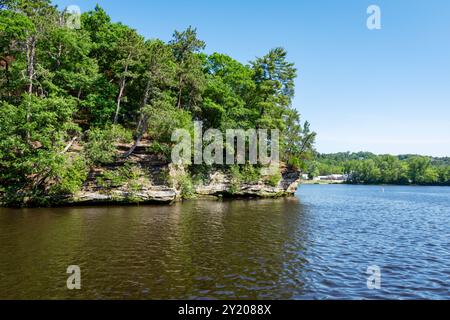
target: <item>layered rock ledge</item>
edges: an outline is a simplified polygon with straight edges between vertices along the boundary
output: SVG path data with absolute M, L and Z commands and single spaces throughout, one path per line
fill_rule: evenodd
M 63 201 L 63 204 L 77 205 L 98 204 L 123 204 L 142 203 L 169 204 L 183 199 L 183 189 L 174 183 L 169 183 L 166 181 L 158 181 L 158 177 L 165 169 L 169 175 L 169 181 L 174 181 L 178 178 L 186 174 L 184 168 L 175 168 L 170 165 L 166 166 L 158 166 L 154 165 L 146 167 L 146 172 L 153 172 L 148 176 L 140 176 L 134 181 L 134 185 L 129 181 L 124 181 L 120 184 L 111 186 L 103 186 L 97 182 L 99 178 L 104 170 L 95 170 L 91 172 L 90 177 L 81 191 Z M 220 171 L 212 171 L 209 175 L 207 182 L 198 183 L 193 188 L 191 197 L 215 197 L 219 198 L 223 197 L 238 198 L 264 198 L 288 196 L 292 195 L 296 192 L 300 179 L 300 173 L 286 168 L 281 168 L 281 178 L 278 183 L 270 185 L 262 179 L 254 183 L 242 183 L 237 186 L 232 180 L 231 175 Z

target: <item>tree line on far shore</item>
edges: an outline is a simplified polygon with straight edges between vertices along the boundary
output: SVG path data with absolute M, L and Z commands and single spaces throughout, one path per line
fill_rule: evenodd
M 435 185 L 450 186 L 450 158 L 439 158 L 415 155 L 402 155 L 398 156 L 388 155 L 377 155 L 367 152 L 351 153 L 346 151 L 345 153 L 327 154 L 317 154 L 314 161 L 309 161 L 307 172 L 311 178 L 321 175 L 342 174 L 347 174 L 349 178 L 348 183 L 359 184 L 388 184 L 407 185 L 411 184 L 418 185 Z

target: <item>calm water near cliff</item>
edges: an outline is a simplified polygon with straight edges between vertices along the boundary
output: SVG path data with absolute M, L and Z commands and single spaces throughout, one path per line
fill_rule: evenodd
M 61 298 L 86 299 L 100 298 L 133 299 L 242 299 L 247 298 L 270 299 L 377 299 L 381 298 L 404 299 L 450 299 L 450 187 L 383 187 L 361 186 L 332 185 L 324 186 L 307 185 L 300 188 L 297 197 L 273 200 L 191 201 L 169 206 L 59 208 L 55 209 L 0 209 L 0 299 L 18 298 L 51 299 Z M 69 265 L 79 265 L 81 269 L 81 291 L 66 290 L 66 270 Z M 381 268 L 381 290 L 367 289 L 367 266 L 376 265 Z

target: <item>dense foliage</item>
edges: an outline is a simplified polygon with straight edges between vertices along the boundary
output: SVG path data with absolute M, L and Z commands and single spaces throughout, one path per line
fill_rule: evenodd
M 169 44 L 159 40 L 146 40 L 134 30 L 120 23 L 113 22 L 104 10 L 98 7 L 81 15 L 81 28 L 73 29 L 65 22 L 72 17 L 52 6 L 49 0 L 0 0 L 0 193 L 9 201 L 18 198 L 44 199 L 44 196 L 72 193 L 80 188 L 91 166 L 108 164 L 118 157 L 129 157 L 143 138 L 152 142 L 152 150 L 166 156 L 171 146 L 171 134 L 175 128 L 191 129 L 193 120 L 202 120 L 205 128 L 251 128 L 280 129 L 282 134 L 282 161 L 299 168 L 311 157 L 315 135 L 309 128 L 309 123 L 301 125 L 299 113 L 292 107 L 296 69 L 287 60 L 285 49 L 277 48 L 247 64 L 243 64 L 226 55 L 218 53 L 207 55 L 202 51 L 206 44 L 198 38 L 195 28 L 175 32 Z M 115 145 L 120 142 L 129 143 L 130 149 L 119 156 Z M 75 143 L 79 147 L 77 152 L 70 151 Z
M 436 158 L 413 155 L 402 155 L 398 156 L 386 155 L 376 155 L 368 152 L 348 153 L 324 154 L 317 155 L 316 160 L 309 163 L 308 168 L 308 174 L 312 177 L 321 175 L 342 174 L 349 174 L 349 183 L 366 184 L 406 184 L 429 185 L 450 185 L 450 158 Z

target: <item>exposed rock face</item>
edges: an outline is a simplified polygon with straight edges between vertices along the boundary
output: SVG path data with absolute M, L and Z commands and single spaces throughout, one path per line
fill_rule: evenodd
M 215 196 L 224 194 L 230 191 L 231 182 L 228 176 L 221 172 L 216 172 L 210 175 L 210 181 L 207 185 L 203 185 L 197 186 L 195 191 L 199 195 L 215 195 Z
M 238 176 L 242 173 L 235 173 L 234 177 L 230 172 L 212 168 L 208 173 L 199 173 L 201 177 L 193 175 L 186 167 L 170 164 L 162 158 L 147 151 L 145 145 L 138 146 L 129 158 L 119 157 L 131 146 L 127 145 L 118 145 L 118 158 L 115 162 L 105 166 L 92 168 L 87 179 L 80 191 L 73 195 L 57 195 L 40 197 L 41 202 L 35 202 L 33 198 L 23 197 L 15 203 L 9 202 L 1 203 L 5 196 L 0 192 L 0 205 L 35 206 L 46 205 L 50 206 L 63 205 L 89 205 L 155 203 L 167 204 L 189 197 L 254 197 L 262 197 L 267 198 L 293 195 L 296 191 L 300 180 L 300 172 L 291 170 L 285 167 L 273 167 L 263 168 L 254 176 Z M 76 143 L 72 148 L 76 154 L 81 151 L 79 147 Z M 260 179 L 251 183 L 242 182 L 245 180 Z
M 196 188 L 196 194 L 200 195 L 217 196 L 223 196 L 254 197 L 276 197 L 290 195 L 294 194 L 296 192 L 300 179 L 300 173 L 296 171 L 289 171 L 286 169 L 282 169 L 282 179 L 275 187 L 261 181 L 253 184 L 242 184 L 236 189 L 233 188 L 230 177 L 221 172 L 216 172 L 211 175 L 210 183 L 206 185 L 201 185 Z
M 285 169 L 282 173 L 282 179 L 280 183 L 280 186 L 282 190 L 288 194 L 293 194 L 297 191 L 299 183 L 300 183 L 301 179 L 301 173 L 298 171 L 290 171 Z
M 105 168 L 99 168 L 92 170 L 82 190 L 72 197 L 68 202 L 71 204 L 80 204 L 129 203 L 170 203 L 174 201 L 178 198 L 180 193 L 173 187 L 167 185 L 163 182 L 159 180 L 160 174 L 167 166 L 159 164 L 145 164 L 141 163 L 136 163 L 137 172 L 131 177 L 125 177 L 122 181 L 102 184 L 100 178 L 108 171 L 115 171 L 122 166 L 117 163 L 115 167 Z M 119 175 L 128 173 L 126 172 L 119 172 Z
M 146 168 L 145 172 L 150 172 L 150 177 L 143 176 L 134 181 L 134 188 L 131 181 L 125 181 L 120 185 L 107 187 L 99 185 L 96 178 L 101 176 L 103 170 L 94 170 L 91 174 L 89 179 L 82 190 L 74 196 L 66 201 L 70 204 L 141 203 L 171 203 L 181 199 L 181 189 L 173 182 L 162 182 L 155 178 L 155 169 L 158 173 L 165 169 L 169 177 L 168 181 L 175 181 L 179 177 L 187 174 L 184 168 L 177 167 L 169 165 L 162 169 L 160 168 L 156 169 L 151 165 Z M 239 184 L 239 186 L 233 185 L 231 177 L 223 172 L 219 171 L 212 172 L 209 176 L 208 182 L 194 187 L 194 192 L 196 196 L 235 197 L 277 197 L 290 195 L 294 194 L 297 189 L 301 173 L 281 168 L 282 178 L 276 186 L 272 186 L 262 181 L 252 184 Z
M 178 194 L 175 189 L 155 186 L 148 188 L 144 186 L 141 190 L 134 192 L 119 189 L 115 190 L 110 190 L 107 194 L 99 192 L 86 191 L 82 191 L 69 201 L 70 203 L 77 204 L 89 204 L 96 203 L 94 204 L 109 203 L 171 203 L 176 199 Z

